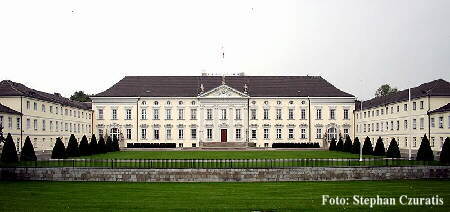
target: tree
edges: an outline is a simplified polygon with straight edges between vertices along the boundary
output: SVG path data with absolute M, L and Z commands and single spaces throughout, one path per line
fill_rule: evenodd
M 80 156 L 80 154 L 77 140 L 74 135 L 75 134 L 71 134 L 70 139 L 69 137 L 69 142 L 67 147 L 66 152 L 67 157 L 76 157 Z
M 375 96 L 377 97 L 389 95 L 394 93 L 398 92 L 398 89 L 390 86 L 389 84 L 384 84 L 380 86 L 376 91 Z
M 387 151 L 386 153 L 386 157 L 391 158 L 399 158 L 401 157 L 400 152 L 398 145 L 398 144 L 395 139 L 396 138 L 392 138 L 392 139 L 389 146 Z
M 373 155 L 373 149 L 372 144 L 369 137 L 366 137 L 364 142 L 362 150 L 362 154 L 367 155 Z
M 80 156 L 83 156 L 90 155 L 90 150 L 88 140 L 86 136 L 84 135 L 81 140 L 80 143 L 79 148 Z
M 18 160 L 18 158 L 16 148 L 12 137 L 10 133 L 8 133 L 3 148 L 1 158 L 0 160 L 3 162 L 10 163 L 17 162 Z
M 338 151 L 343 151 L 344 146 L 343 142 L 342 137 L 339 137 L 338 144 L 337 142 L 336 149 Z
M 114 136 L 112 144 L 113 150 L 114 151 L 120 151 L 120 147 L 119 144 L 118 139 L 119 138 L 115 137 Z
M 354 141 L 352 146 L 351 153 L 355 154 L 359 154 L 360 152 L 361 145 L 358 137 L 356 137 Z
M 99 151 L 97 141 L 94 133 L 91 138 L 91 141 L 89 145 L 90 150 L 90 154 L 95 154 L 99 153 Z
M 450 162 L 450 137 L 447 137 L 443 145 L 440 155 L 440 162 L 445 164 L 449 164 Z
M 336 146 L 336 141 L 334 137 L 333 137 L 330 143 L 330 145 L 329 150 L 332 151 L 336 151 L 337 147 Z
M 28 135 L 25 140 L 24 144 L 21 151 L 20 160 L 23 161 L 36 161 L 37 159 L 36 155 L 35 154 L 34 148 L 30 139 Z
M 86 94 L 82 91 L 77 91 L 69 98 L 72 100 L 82 102 L 90 102 L 91 100 L 89 96 L 89 95 Z
M 377 140 L 375 147 L 374 153 L 372 153 L 376 156 L 384 156 L 385 154 L 385 150 L 383 141 L 381 137 L 380 136 Z
M 56 140 L 55 144 L 53 148 L 51 158 L 54 159 L 63 159 L 67 158 L 65 151 L 65 147 L 63 142 L 62 141 L 60 137 L 59 136 Z
M 434 159 L 434 155 L 432 150 L 428 139 L 426 135 L 426 133 L 422 139 L 422 141 L 418 151 L 417 154 L 416 160 L 427 161 L 433 161 Z
M 110 136 L 108 136 L 106 140 L 106 152 L 112 152 L 114 151 L 112 143 L 112 140 Z
M 347 135 L 345 139 L 343 151 L 345 152 L 349 152 L 350 153 L 352 149 L 352 142 L 349 136 Z
M 104 153 L 108 152 L 108 150 L 103 137 L 100 137 L 98 144 L 98 153 Z

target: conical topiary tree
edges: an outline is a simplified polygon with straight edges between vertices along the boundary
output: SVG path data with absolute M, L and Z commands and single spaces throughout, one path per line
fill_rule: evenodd
M 81 140 L 80 143 L 79 148 L 80 156 L 85 156 L 90 155 L 90 150 L 88 140 L 86 136 L 84 135 Z
M 374 151 L 373 155 L 374 154 L 376 156 L 384 156 L 385 154 L 385 150 L 383 141 L 381 137 L 380 136 L 377 140 Z
M 353 143 L 351 153 L 356 154 L 360 154 L 360 151 L 361 145 L 358 137 L 356 137 Z
M 120 151 L 119 143 L 117 137 L 114 137 L 112 143 L 113 151 Z
M 426 135 L 423 136 L 422 141 L 418 151 L 417 154 L 416 160 L 427 161 L 433 161 L 434 159 L 434 155 L 432 150 L 428 139 Z
M 36 161 L 37 159 L 36 155 L 35 154 L 34 148 L 30 139 L 28 135 L 25 140 L 24 144 L 21 151 L 20 160 L 23 161 Z
M 65 151 L 65 148 L 64 143 L 63 143 L 61 138 L 59 136 L 56 140 L 55 144 L 53 148 L 51 158 L 54 159 L 63 159 L 67 158 Z
M 70 139 L 69 137 L 69 142 L 67 147 L 66 152 L 67 157 L 76 157 L 80 156 L 80 154 L 77 140 L 74 135 L 75 134 L 71 134 Z
M 333 137 L 330 143 L 330 145 L 329 150 L 332 151 L 336 151 L 336 141 L 334 137 Z
M 98 154 L 99 152 L 97 140 L 95 134 L 92 134 L 91 140 L 89 144 L 90 154 Z
M 445 140 L 444 145 L 443 143 L 442 149 L 440 155 L 440 162 L 445 164 L 449 164 L 450 162 L 450 137 L 447 137 Z
M 391 158 L 399 158 L 401 157 L 399 148 L 398 144 L 395 139 L 396 138 L 392 138 L 392 139 L 389 146 L 387 151 L 386 153 L 386 157 Z
M 11 163 L 16 162 L 18 161 L 18 157 L 15 145 L 12 137 L 10 133 L 8 133 L 7 137 L 6 137 L 2 152 L 1 159 L 0 159 L 2 162 Z
M 342 137 L 339 137 L 339 139 L 336 146 L 336 150 L 339 151 L 343 151 L 344 147 L 344 143 L 343 142 Z
M 366 137 L 363 145 L 362 152 L 363 155 L 373 155 L 373 149 L 372 144 L 369 137 Z
M 345 139 L 343 150 L 344 152 L 348 152 L 350 153 L 352 149 L 352 142 L 349 136 L 347 135 Z
M 100 137 L 99 141 L 98 142 L 98 153 L 105 153 L 107 152 L 107 148 L 103 137 Z
M 112 140 L 110 136 L 108 136 L 106 140 L 106 148 L 105 146 L 106 152 L 112 152 L 114 151 L 112 143 Z

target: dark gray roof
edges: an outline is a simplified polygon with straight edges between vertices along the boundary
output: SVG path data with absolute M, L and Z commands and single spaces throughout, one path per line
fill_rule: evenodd
M 450 111 L 450 103 L 447 104 L 435 110 L 431 111 L 430 110 L 430 114 L 437 113 L 446 112 Z
M 220 86 L 222 82 L 222 76 L 126 76 L 121 80 L 110 88 L 94 96 L 97 97 L 196 97 L 201 91 L 201 84 L 203 84 L 205 92 Z M 248 87 L 248 95 L 252 97 L 350 97 L 354 95 L 339 90 L 320 76 L 225 76 L 225 84 L 243 93 L 246 84 Z
M 438 79 L 427 83 L 425 83 L 411 89 L 411 99 L 414 99 L 427 96 L 450 96 L 450 83 L 442 79 Z M 389 104 L 409 100 L 409 93 L 408 89 L 406 89 L 390 95 L 378 97 L 362 102 L 363 109 L 369 109 L 374 107 L 383 106 Z M 360 110 L 360 107 L 356 107 L 355 110 Z
M 4 80 L 0 82 L 0 96 L 23 96 L 37 99 L 50 102 L 58 103 L 64 106 L 68 106 L 77 108 L 82 109 L 89 110 L 91 109 L 88 105 L 81 102 L 75 101 L 65 98 L 58 94 L 51 94 L 39 91 L 29 88 L 24 85 L 20 83 L 13 82 L 9 80 Z
M 1 104 L 0 105 L 0 112 L 5 113 L 12 114 L 21 115 L 21 113 L 8 107 Z

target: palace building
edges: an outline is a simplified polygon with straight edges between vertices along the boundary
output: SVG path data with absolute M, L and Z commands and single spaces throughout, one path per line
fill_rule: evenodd
M 400 149 L 410 149 L 417 150 L 420 146 L 424 134 L 429 138 L 431 147 L 435 151 L 440 151 L 444 142 L 445 138 L 450 136 L 450 83 L 442 79 L 438 79 L 413 88 L 404 90 L 387 96 L 377 97 L 361 103 L 357 103 L 355 112 L 356 120 L 356 136 L 362 138 L 369 137 L 374 145 L 378 137 L 383 138 L 386 149 L 393 137 L 399 144 Z
M 354 136 L 354 123 L 353 114 L 355 103 L 354 96 L 338 89 L 321 77 L 316 76 L 159 76 L 127 76 L 107 90 L 92 97 L 92 109 L 95 113 L 93 130 L 99 137 L 107 134 L 115 137 L 123 136 L 123 146 L 131 147 L 136 143 L 175 143 L 177 147 L 245 147 L 249 146 L 264 147 L 271 147 L 273 143 L 297 143 L 318 142 L 321 146 L 328 145 L 326 141 L 339 136 Z
M 36 151 L 47 150 L 52 150 L 56 137 L 61 137 L 66 146 L 71 133 L 75 135 L 78 140 L 84 135 L 91 135 L 93 123 L 91 106 L 90 104 L 73 101 L 63 97 L 59 93 L 51 94 L 39 91 L 29 88 L 22 84 L 14 82 L 8 80 L 0 81 L 0 125 L 2 125 L 4 134 L 11 133 L 19 151 L 26 137 L 29 136 Z

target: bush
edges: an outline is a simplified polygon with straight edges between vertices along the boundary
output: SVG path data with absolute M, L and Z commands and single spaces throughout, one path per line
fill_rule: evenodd
M 337 149 L 336 145 L 336 141 L 334 137 L 333 137 L 330 143 L 329 150 L 332 151 L 336 151 Z
M 315 142 L 317 143 L 274 143 L 272 144 L 272 148 L 320 148 L 320 147 L 319 143 Z
M 108 150 L 103 137 L 100 137 L 99 141 L 98 142 L 98 153 L 107 153 L 108 151 Z
M 360 154 L 360 151 L 361 145 L 358 137 L 356 137 L 354 141 L 352 146 L 351 153 L 356 154 Z
M 113 151 L 120 151 L 120 148 L 118 140 L 115 136 L 113 139 L 112 146 Z
M 60 137 L 59 136 L 56 140 L 54 147 L 52 151 L 51 159 L 63 159 L 67 158 L 65 151 L 65 147 L 63 142 L 62 141 Z
M 363 145 L 362 152 L 363 155 L 373 155 L 373 149 L 372 144 L 369 137 L 366 137 Z
M 90 151 L 88 140 L 86 136 L 84 135 L 81 140 L 79 146 L 79 151 L 81 156 L 86 156 L 91 154 Z
M 346 152 L 351 152 L 352 148 L 352 142 L 350 137 L 348 136 L 347 135 L 345 139 L 343 151 Z
M 340 137 L 336 146 L 336 150 L 339 151 L 343 151 L 344 147 L 343 141 L 341 137 Z
M 99 152 L 99 150 L 97 140 L 95 134 L 92 134 L 91 140 L 89 145 L 90 153 L 90 154 L 94 155 L 92 154 L 98 154 Z
M 440 162 L 447 164 L 449 164 L 450 162 L 450 137 L 447 137 L 443 145 L 440 155 Z
M 392 139 L 389 146 L 387 151 L 386 153 L 386 157 L 391 158 L 399 158 L 401 157 L 400 152 L 398 145 L 398 144 L 395 139 L 396 138 L 392 138 Z
M 15 144 L 14 143 L 13 139 L 10 133 L 8 133 L 7 137 L 6 137 L 2 152 L 1 159 L 0 159 L 2 162 L 11 163 L 16 162 L 18 161 L 18 157 Z
M 35 154 L 34 148 L 30 139 L 28 135 L 25 140 L 24 144 L 21 151 L 20 160 L 23 161 L 36 161 L 37 159 L 36 155 Z
M 384 144 L 381 137 L 380 136 L 377 140 L 377 142 L 375 146 L 375 149 L 373 155 L 378 156 L 383 156 L 385 155 L 385 151 Z
M 434 155 L 432 150 L 428 139 L 426 135 L 425 134 L 422 140 L 421 144 L 417 153 L 417 155 L 416 160 L 427 161 L 433 161 L 434 159 Z
M 108 136 L 106 140 L 106 147 L 105 145 L 106 152 L 113 152 L 114 150 L 112 144 L 112 140 L 110 136 Z
M 71 134 L 68 145 L 66 149 L 66 153 L 67 157 L 76 157 L 80 156 L 80 154 L 77 140 L 74 135 L 75 134 Z
M 176 148 L 176 143 L 127 143 L 127 148 Z

